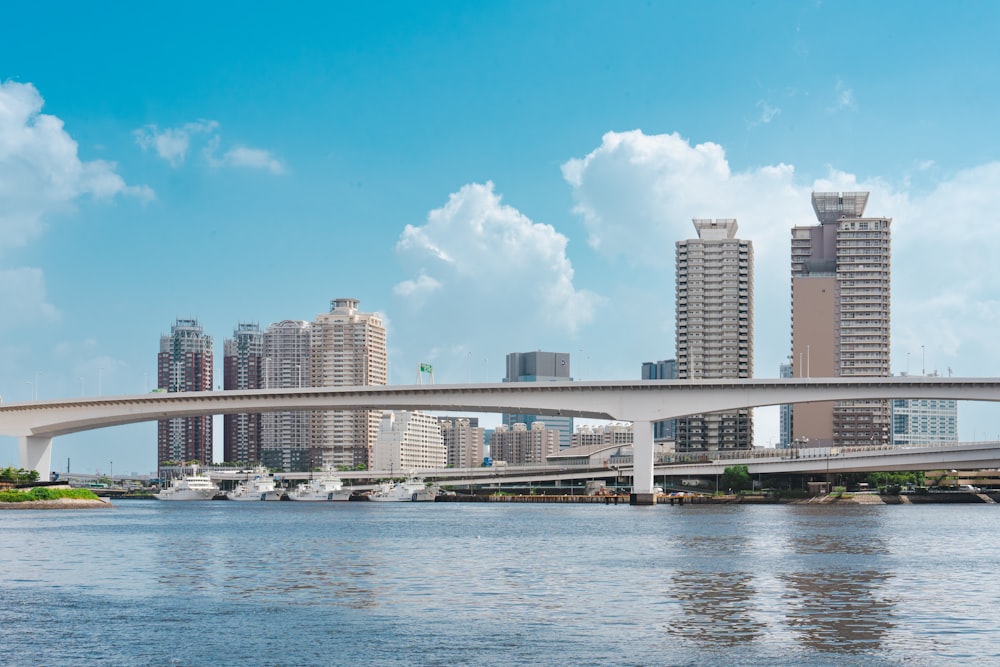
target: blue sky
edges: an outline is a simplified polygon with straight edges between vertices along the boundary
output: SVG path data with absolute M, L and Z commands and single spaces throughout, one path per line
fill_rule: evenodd
M 353 296 L 388 322 L 392 383 L 413 383 L 418 361 L 433 362 L 438 383 L 500 380 L 507 352 L 540 349 L 571 352 L 576 378 L 636 379 L 642 361 L 673 357 L 673 243 L 693 236 L 693 217 L 735 217 L 756 250 L 755 376 L 775 378 L 789 348 L 788 229 L 813 222 L 811 190 L 870 190 L 869 214 L 893 217 L 893 370 L 1000 376 L 997 245 L 1000 240 L 1000 154 L 994 120 L 1000 83 L 999 6 L 989 2 L 941 3 L 837 2 L 535 2 L 415 3 L 121 6 L 68 3 L 7 7 L 0 31 L 0 389 L 4 401 L 137 393 L 153 387 L 159 338 L 177 317 L 197 317 L 215 339 L 219 385 L 223 341 L 239 322 L 315 318 L 334 297 Z M 150 471 L 155 465 L 155 424 L 88 432 L 55 440 L 53 467 L 81 471 Z M 960 407 L 962 438 L 998 437 L 1000 425 L 991 406 Z M 777 441 L 777 411 L 757 411 L 757 445 Z M 18 463 L 15 441 L 0 438 L 0 465 Z

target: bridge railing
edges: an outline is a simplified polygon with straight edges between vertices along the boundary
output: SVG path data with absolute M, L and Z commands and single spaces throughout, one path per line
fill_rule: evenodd
M 714 461 L 771 460 L 821 459 L 837 457 L 863 456 L 876 452 L 896 451 L 901 452 L 914 449 L 937 448 L 973 444 L 957 442 L 953 443 L 930 443 L 899 445 L 884 444 L 843 447 L 808 447 L 781 449 L 773 448 L 756 448 L 749 450 L 720 450 L 708 452 L 691 452 L 663 454 L 657 457 L 656 465 L 709 463 Z

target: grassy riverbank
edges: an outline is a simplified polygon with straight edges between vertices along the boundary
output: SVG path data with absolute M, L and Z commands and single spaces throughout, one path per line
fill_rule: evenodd
M 49 487 L 35 487 L 29 490 L 23 490 L 11 489 L 0 491 L 0 509 L 72 508 L 100 507 L 111 506 L 108 502 L 101 499 L 88 489 L 55 488 Z

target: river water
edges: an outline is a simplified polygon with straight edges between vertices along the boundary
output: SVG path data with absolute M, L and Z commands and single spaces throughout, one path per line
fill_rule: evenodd
M 117 501 L 110 510 L 0 511 L 0 663 L 7 665 L 735 665 L 879 665 L 1000 664 L 1000 627 L 995 621 L 1000 595 L 998 572 L 1000 505 L 840 506 L 776 505 L 623 506 L 432 503 L 270 503 Z

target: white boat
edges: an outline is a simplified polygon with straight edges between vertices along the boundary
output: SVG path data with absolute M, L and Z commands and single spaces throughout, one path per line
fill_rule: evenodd
M 253 477 L 241 482 L 232 490 L 226 493 L 227 498 L 231 500 L 248 501 L 280 500 L 280 493 L 276 490 L 274 478 L 264 469 L 256 469 Z
M 211 500 L 221 492 L 220 488 L 214 483 L 208 475 L 199 475 L 195 465 L 191 474 L 172 480 L 168 486 L 152 496 L 159 500 Z
M 385 482 L 375 489 L 369 496 L 369 501 L 388 502 L 433 501 L 436 493 L 433 487 L 427 487 L 422 478 L 411 478 L 391 484 Z
M 310 479 L 287 492 L 287 499 L 294 501 L 348 501 L 352 492 L 350 488 L 344 488 L 341 479 L 334 475 L 327 473 L 319 477 Z

